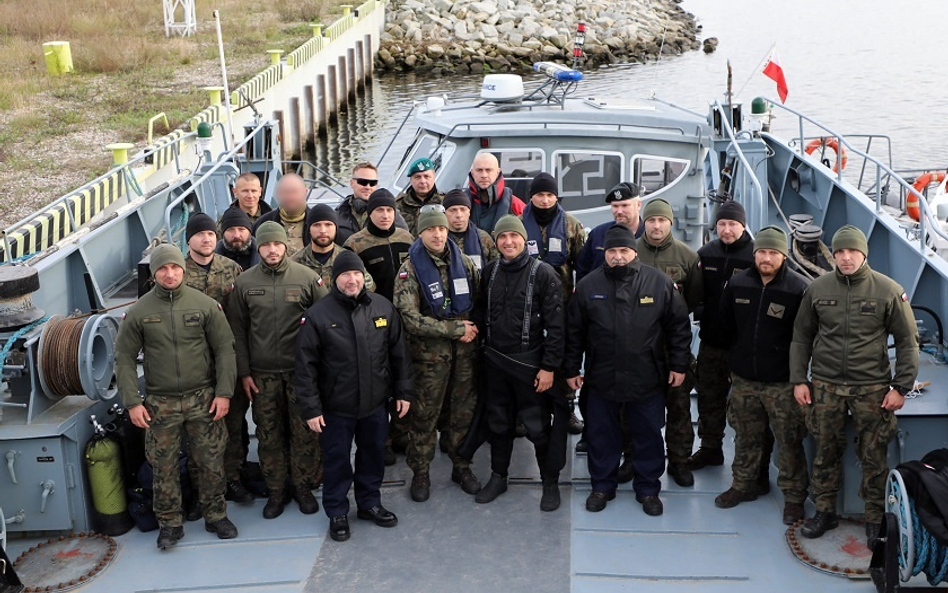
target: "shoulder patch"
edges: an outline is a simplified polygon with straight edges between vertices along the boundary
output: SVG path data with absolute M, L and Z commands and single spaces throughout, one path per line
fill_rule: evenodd
M 399 272 L 398 277 L 398 278 L 402 279 L 406 279 L 408 276 L 408 275 L 407 271 L 406 271 Z
M 908 298 L 906 293 L 904 292 L 902 292 L 900 297 L 903 302 L 908 302 Z
M 318 286 L 322 286 L 324 284 L 322 278 L 323 277 L 317 277 L 317 284 Z

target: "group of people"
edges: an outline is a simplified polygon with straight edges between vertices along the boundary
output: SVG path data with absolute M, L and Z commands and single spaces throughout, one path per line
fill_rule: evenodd
M 154 470 L 154 509 L 159 522 L 158 548 L 167 549 L 184 536 L 177 457 L 186 448 L 206 529 L 223 539 L 237 537 L 224 500 L 250 504 L 255 497 L 239 480 L 247 452 L 245 418 L 249 407 L 255 424 L 260 465 L 269 494 L 262 516 L 277 518 L 291 499 L 308 515 L 320 509 L 312 491 L 320 484 L 332 540 L 349 539 L 349 490 L 353 484 L 358 518 L 391 528 L 399 520 L 381 504 L 380 488 L 386 467 L 402 449 L 413 475 L 408 494 L 419 504 L 431 497 L 431 464 L 439 446 L 453 463 L 450 479 L 484 505 L 506 492 L 514 441 L 520 433 L 532 443 L 542 483 L 541 510 L 554 511 L 560 506 L 559 475 L 566 463 L 568 431 L 583 431 L 576 449 L 586 451 L 592 488 L 585 509 L 599 513 L 615 498 L 618 484 L 629 481 L 646 515 L 662 515 L 661 478 L 665 470 L 680 487 L 694 486 L 694 471 L 724 463 L 723 442 L 728 421 L 736 433 L 732 487 L 714 500 L 723 509 L 753 500 L 770 489 L 770 457 L 775 445 L 785 524 L 801 520 L 809 491 L 817 513 L 802 524 L 802 535 L 815 538 L 836 526 L 845 417 L 852 413 L 859 438 L 868 537 L 875 537 L 882 514 L 887 444 L 895 434 L 895 414 L 913 386 L 919 363 L 914 320 L 902 287 L 868 267 L 866 237 L 856 227 L 842 227 L 832 239 L 836 269 L 811 282 L 790 268 L 787 235 L 778 227 L 761 228 L 752 239 L 741 204 L 725 202 L 713 213 L 715 238 L 696 252 L 674 237 L 675 207 L 659 197 L 643 202 L 636 184 L 621 182 L 606 195 L 614 219 L 589 231 L 560 205 L 558 180 L 544 172 L 533 178 L 526 201 L 512 195 L 493 153 L 476 156 L 465 188 L 439 192 L 432 160 L 420 157 L 408 168 L 409 186 L 398 196 L 379 186 L 378 171 L 370 162 L 355 165 L 349 183 L 353 193 L 336 207 L 307 205 L 304 179 L 286 174 L 277 183 L 275 210 L 260 200 L 260 179 L 250 172 L 236 179 L 233 203 L 217 221 L 201 213 L 192 215 L 186 226 L 187 259 L 175 245 L 160 245 L 149 256 L 155 287 L 127 311 L 117 341 L 116 368 L 119 391 L 135 425 L 146 429 L 146 452 Z M 474 452 L 488 442 L 491 474 L 484 485 L 470 469 Z M 818 446 L 809 476 L 802 442 L 808 430 Z M 696 386 L 698 396 L 697 451 L 689 397 Z M 701 325 L 697 359 L 692 355 L 691 315 Z M 145 399 L 139 394 L 136 363 L 143 351 Z M 896 363 L 893 375 L 886 346 L 890 334 L 896 339 Z M 572 412 L 576 392 L 584 427 Z

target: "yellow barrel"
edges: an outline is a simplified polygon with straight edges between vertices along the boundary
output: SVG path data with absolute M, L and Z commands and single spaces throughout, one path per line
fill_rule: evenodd
M 43 45 L 45 60 L 49 75 L 57 76 L 74 71 L 69 41 L 54 41 L 45 43 Z

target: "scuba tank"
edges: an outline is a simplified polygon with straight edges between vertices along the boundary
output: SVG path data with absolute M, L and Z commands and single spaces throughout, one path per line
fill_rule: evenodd
M 93 506 L 92 520 L 97 532 L 112 536 L 122 535 L 130 530 L 134 524 L 127 510 L 121 447 L 119 442 L 109 434 L 93 415 L 90 419 L 95 429 L 95 433 L 86 445 L 84 455 Z

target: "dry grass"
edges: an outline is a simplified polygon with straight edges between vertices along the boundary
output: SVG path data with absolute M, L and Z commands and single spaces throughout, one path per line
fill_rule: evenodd
M 269 64 L 266 49 L 292 50 L 311 36 L 310 21 L 330 22 L 342 12 L 332 0 L 201 0 L 197 2 L 198 34 L 192 38 L 165 37 L 161 3 L 155 0 L 125 2 L 113 0 L 0 0 L 0 185 L 7 195 L 0 203 L 0 228 L 106 171 L 111 163 L 110 153 L 98 148 L 115 141 L 128 141 L 143 146 L 149 118 L 164 111 L 175 128 L 207 105 L 207 96 L 198 88 L 221 83 L 217 44 L 212 12 L 220 10 L 231 87 L 235 87 Z M 69 40 L 76 73 L 53 78 L 46 73 L 42 42 Z

